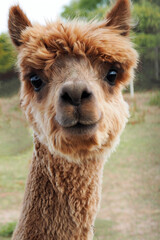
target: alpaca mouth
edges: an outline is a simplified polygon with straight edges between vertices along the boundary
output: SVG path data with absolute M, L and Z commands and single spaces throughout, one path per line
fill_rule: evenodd
M 97 127 L 97 123 L 87 124 L 83 124 L 79 122 L 78 121 L 75 125 L 68 127 L 63 127 L 63 128 L 67 134 L 68 133 L 74 135 L 82 135 L 91 134 L 95 131 Z

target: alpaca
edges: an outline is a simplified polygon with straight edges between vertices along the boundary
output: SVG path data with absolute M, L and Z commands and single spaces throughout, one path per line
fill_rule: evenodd
M 118 144 L 120 135 L 125 126 L 129 115 L 127 103 L 122 99 L 122 89 L 133 77 L 137 62 L 138 56 L 129 38 L 130 26 L 130 0 L 118 0 L 107 14 L 103 21 L 93 21 L 87 22 L 76 20 L 65 22 L 57 21 L 53 23 L 48 23 L 44 26 L 32 24 L 18 5 L 10 8 L 8 25 L 11 38 L 18 51 L 18 64 L 20 71 L 21 86 L 20 99 L 21 106 L 34 132 L 34 153 L 26 186 L 22 209 L 19 221 L 13 235 L 12 240 L 93 240 L 93 226 L 100 202 L 103 168 L 106 159 Z

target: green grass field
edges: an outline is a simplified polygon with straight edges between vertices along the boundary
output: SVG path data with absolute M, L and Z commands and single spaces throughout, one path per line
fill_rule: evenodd
M 94 240 L 160 240 L 160 145 L 160 110 L 157 98 L 159 93 L 151 92 L 145 93 L 137 93 L 134 100 L 130 99 L 129 95 L 125 95 L 126 100 L 130 103 L 131 117 L 127 126 L 121 138 L 121 142 L 117 149 L 106 164 L 104 171 L 102 197 L 101 208 L 98 214 L 95 226 L 93 227 L 95 235 Z M 23 196 L 26 178 L 32 154 L 32 141 L 31 132 L 24 119 L 23 115 L 19 109 L 18 96 L 10 98 L 0 99 L 0 240 L 10 240 L 9 234 L 12 232 L 18 217 Z M 156 104 L 153 103 L 154 96 Z

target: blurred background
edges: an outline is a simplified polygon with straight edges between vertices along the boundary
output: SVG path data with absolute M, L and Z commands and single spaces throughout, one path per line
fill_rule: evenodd
M 160 240 L 160 0 L 133 0 L 132 3 L 133 22 L 135 26 L 131 35 L 133 41 L 140 55 L 140 60 L 132 90 L 130 94 L 130 86 L 124 90 L 124 97 L 129 104 L 131 117 L 121 138 L 121 142 L 116 151 L 111 157 L 105 167 L 104 171 L 102 197 L 101 207 L 94 228 L 95 235 L 94 240 Z M 19 102 L 19 89 L 20 85 L 16 68 L 16 52 L 11 43 L 7 31 L 7 20 L 9 7 L 15 3 L 13 0 L 7 0 L 1 4 L 0 15 L 0 240 L 9 240 L 15 227 L 19 214 L 24 192 L 25 183 L 32 155 L 32 133 L 20 109 Z M 102 19 L 110 5 L 114 1 L 104 0 L 60 0 L 57 2 L 49 0 L 38 0 L 32 1 L 19 0 L 19 4 L 26 13 L 30 20 L 39 22 L 43 24 L 45 19 L 54 19 L 59 16 L 64 19 L 77 17 L 89 20 L 93 18 Z

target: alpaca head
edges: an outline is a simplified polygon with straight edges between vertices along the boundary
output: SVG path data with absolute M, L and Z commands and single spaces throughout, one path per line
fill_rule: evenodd
M 53 151 L 67 157 L 70 160 L 80 160 L 101 154 L 106 150 L 109 152 L 114 146 L 118 139 L 121 132 L 125 125 L 128 115 L 128 109 L 127 105 L 124 101 L 121 92 L 123 87 L 132 79 L 137 60 L 137 53 L 133 48 L 129 38 L 130 20 L 130 7 L 129 0 L 118 0 L 116 4 L 107 15 L 105 20 L 100 22 L 92 21 L 88 23 L 76 20 L 62 23 L 60 20 L 53 23 L 49 23 L 45 26 L 36 25 L 32 25 L 19 6 L 14 6 L 10 9 L 9 22 L 9 32 L 12 40 L 18 50 L 18 64 L 20 68 L 21 84 L 21 105 L 40 142 L 47 146 L 52 154 Z

